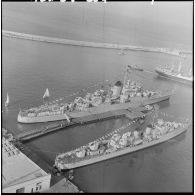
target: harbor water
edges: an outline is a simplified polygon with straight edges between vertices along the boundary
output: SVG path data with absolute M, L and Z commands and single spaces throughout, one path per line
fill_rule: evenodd
M 36 106 L 43 103 L 42 97 L 47 87 L 49 89 L 51 100 L 55 100 L 96 84 L 100 82 L 113 84 L 119 80 L 123 81 L 124 71 L 127 65 L 132 65 L 136 64 L 151 72 L 159 65 L 172 65 L 179 66 L 180 59 L 174 56 L 156 53 L 139 51 L 125 51 L 125 55 L 119 55 L 120 51 L 112 49 L 92 48 L 88 47 L 70 46 L 3 37 L 2 42 L 2 101 L 5 102 L 7 91 L 10 98 L 10 105 L 7 110 L 2 106 L 2 126 L 8 129 L 15 135 L 32 129 L 47 125 L 49 123 L 31 124 L 25 124 L 17 123 L 17 115 L 20 109 Z M 173 28 L 171 22 L 160 17 L 164 16 L 159 14 L 157 19 L 149 20 L 150 16 L 143 18 L 131 8 L 131 15 L 128 19 L 127 9 L 120 17 L 113 11 L 117 6 L 112 5 L 104 6 L 85 6 L 78 4 L 74 7 L 70 4 L 64 6 L 58 4 L 52 7 L 44 4 L 39 5 L 26 3 L 3 3 L 3 29 L 24 33 L 78 40 L 138 45 L 140 46 L 174 48 L 191 50 L 192 38 L 190 27 L 184 22 L 184 28 L 177 26 Z M 73 183 L 86 192 L 173 192 L 192 191 L 192 125 L 186 133 L 160 145 L 127 155 L 84 167 L 75 169 Z M 52 166 L 57 154 L 71 150 L 87 143 L 127 123 L 128 119 L 116 119 L 70 128 L 46 135 L 26 143 L 38 155 Z M 161 115 L 164 119 L 180 121 L 184 118 L 192 120 L 192 86 L 185 85 L 159 77 L 154 73 L 139 73 L 130 75 L 130 79 L 140 82 L 146 88 L 153 90 L 169 90 L 175 92 L 169 101 L 160 103 L 160 112 L 166 113 L 170 116 Z M 183 65 L 182 70 L 189 71 L 192 66 L 192 56 L 188 55 L 186 59 L 182 61 Z M 138 9 L 139 13 L 144 10 L 150 14 L 150 8 L 147 4 L 142 8 Z M 157 6 L 153 12 L 157 14 L 160 4 L 156 2 Z M 192 5 L 186 2 L 183 9 L 187 9 Z M 88 89 L 92 91 L 96 89 L 102 85 Z M 178 21 L 173 15 L 172 22 Z M 71 100 L 75 97 L 68 97 L 67 101 Z M 124 21 L 128 21 L 130 25 L 126 25 Z M 51 9 L 56 13 L 52 16 Z M 154 24 L 159 24 L 156 29 Z M 192 19 L 189 14 L 188 20 Z M 181 9 L 181 4 L 177 9 Z M 135 13 L 135 18 L 131 19 Z

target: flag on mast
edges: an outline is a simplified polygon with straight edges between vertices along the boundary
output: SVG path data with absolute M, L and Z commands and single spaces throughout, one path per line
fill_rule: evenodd
M 5 106 L 6 108 L 9 104 L 9 96 L 7 92 L 7 98 L 6 99 Z
M 49 98 L 50 95 L 49 92 L 48 88 L 47 88 L 43 96 L 43 99 L 48 98 Z

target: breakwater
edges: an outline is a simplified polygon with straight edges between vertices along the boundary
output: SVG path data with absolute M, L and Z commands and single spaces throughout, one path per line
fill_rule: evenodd
M 42 36 L 30 34 L 21 33 L 12 31 L 2 30 L 2 35 L 7 37 L 23 39 L 34 41 L 37 41 L 51 43 L 68 45 L 77 46 L 87 47 L 100 48 L 112 49 L 123 50 L 141 51 L 148 52 L 154 52 L 167 54 L 176 56 L 180 56 L 182 54 L 192 54 L 192 52 L 190 51 L 183 51 L 174 49 L 166 48 L 157 48 L 138 46 L 129 45 L 106 43 L 95 42 L 83 41 L 74 40 L 59 38 L 44 36 Z

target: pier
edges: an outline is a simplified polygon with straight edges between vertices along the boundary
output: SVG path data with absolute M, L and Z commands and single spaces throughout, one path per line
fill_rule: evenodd
M 57 131 L 63 129 L 73 126 L 79 125 L 93 123 L 91 122 L 96 122 L 101 120 L 105 120 L 114 118 L 118 118 L 125 117 L 131 120 L 132 120 L 138 117 L 142 117 L 145 115 L 141 112 L 143 112 L 147 110 L 143 107 L 138 107 L 137 109 L 133 109 L 127 108 L 129 109 L 124 109 L 113 111 L 104 112 L 104 113 L 93 114 L 72 119 L 70 123 L 69 124 L 66 120 L 62 121 L 59 121 L 45 127 L 38 129 L 34 129 L 20 134 L 15 137 L 21 141 L 25 142 L 32 139 L 42 136 L 49 133 Z
M 67 128 L 72 126 L 85 124 L 102 120 L 110 119 L 113 118 L 126 117 L 132 120 L 140 115 L 141 116 L 143 115 L 142 111 L 144 111 L 144 106 L 158 103 L 162 101 L 168 100 L 172 94 L 171 93 L 167 93 L 163 95 L 164 96 L 140 100 L 139 97 L 138 97 L 134 99 L 130 102 L 117 104 L 102 104 L 97 107 L 92 107 L 90 108 L 86 111 L 75 112 L 71 112 L 67 113 L 72 121 L 68 122 L 67 120 L 61 120 L 45 127 L 40 128 L 21 133 L 21 134 L 17 135 L 17 139 L 21 140 L 22 141 L 27 141 L 58 130 Z
M 154 52 L 167 54 L 177 56 L 181 56 L 179 55 L 183 53 L 186 54 L 192 54 L 192 51 L 183 51 L 175 49 L 167 48 L 157 48 L 140 46 L 128 45 L 119 44 L 111 43 L 90 42 L 88 41 L 80 41 L 67 39 L 59 38 L 44 36 L 30 34 L 15 32 L 14 31 L 2 30 L 2 35 L 7 37 L 23 39 L 34 41 L 38 41 L 42 42 L 60 44 L 76 46 L 88 47 L 99 48 L 111 49 L 124 50 L 139 51 L 150 52 Z

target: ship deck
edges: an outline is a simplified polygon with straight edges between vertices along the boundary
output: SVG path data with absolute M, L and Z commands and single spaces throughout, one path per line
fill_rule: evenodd
M 124 149 L 119 149 L 116 151 L 111 153 L 98 155 L 96 156 L 89 156 L 87 159 L 86 157 L 77 162 L 69 163 L 60 163 L 60 165 L 64 168 L 61 170 L 66 170 L 80 167 L 95 163 L 113 158 L 130 153 L 156 145 L 164 142 L 183 133 L 187 130 L 188 126 L 186 126 L 184 127 L 169 133 L 165 135 L 161 138 L 150 142 L 146 142 L 140 145 L 135 146 L 131 147 L 123 148 Z

